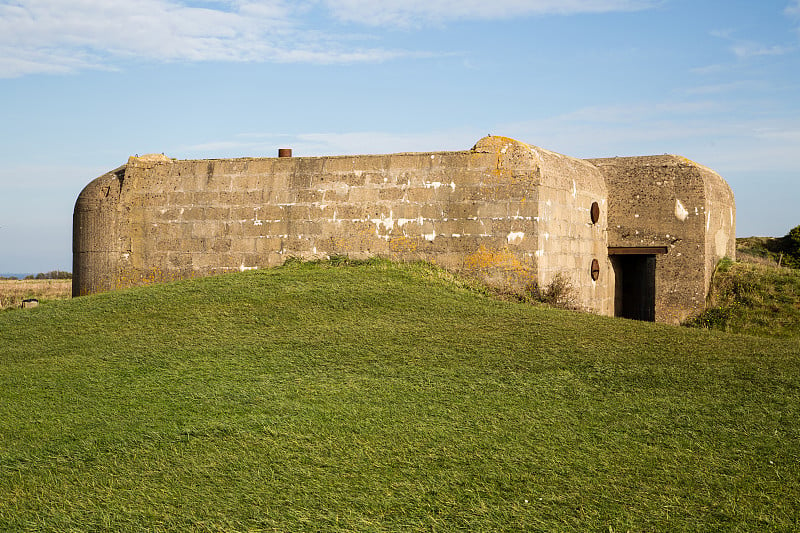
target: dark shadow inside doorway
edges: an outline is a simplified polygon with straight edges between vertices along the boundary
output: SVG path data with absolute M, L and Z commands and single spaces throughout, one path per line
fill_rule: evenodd
M 610 258 L 615 274 L 615 316 L 632 319 L 647 321 L 655 321 L 655 310 L 656 290 L 655 283 L 656 255 L 646 254 L 625 254 L 623 255 L 611 255 Z

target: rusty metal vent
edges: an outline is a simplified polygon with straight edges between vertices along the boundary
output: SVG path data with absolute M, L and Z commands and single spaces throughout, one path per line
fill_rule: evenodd
M 278 153 L 278 157 L 281 158 L 291 158 L 292 156 L 292 149 L 290 148 L 279 148 Z

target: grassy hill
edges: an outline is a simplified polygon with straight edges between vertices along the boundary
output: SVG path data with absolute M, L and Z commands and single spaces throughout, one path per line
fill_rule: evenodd
M 373 261 L 355 266 L 297 265 L 98 295 L 0 314 L 0 530 L 303 531 L 790 531 L 800 525 L 800 339 L 769 339 L 601 317 L 491 299 L 431 267 Z
M 719 263 L 715 272 L 709 296 L 708 308 L 700 315 L 691 319 L 686 325 L 702 327 L 724 331 L 774 337 L 793 337 L 800 340 L 800 270 L 778 266 L 774 263 L 759 261 L 754 262 L 750 256 L 744 255 L 741 261 L 735 262 L 725 259 Z

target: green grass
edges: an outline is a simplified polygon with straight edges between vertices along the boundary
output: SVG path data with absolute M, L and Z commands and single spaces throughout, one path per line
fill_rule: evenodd
M 687 325 L 737 333 L 775 337 L 793 337 L 800 340 L 800 270 L 780 267 L 772 265 L 744 262 L 735 262 L 725 259 L 720 264 L 715 272 L 710 295 L 711 305 L 699 316 L 689 321 Z
M 106 531 L 791 531 L 800 528 L 800 340 L 760 338 L 608 318 L 491 299 L 433 267 L 372 262 L 355 266 L 297 265 L 98 295 L 0 314 L 0 530 Z

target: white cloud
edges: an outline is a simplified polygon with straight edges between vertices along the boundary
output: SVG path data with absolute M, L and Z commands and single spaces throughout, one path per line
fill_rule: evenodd
M 511 136 L 542 147 L 577 157 L 609 157 L 671 153 L 685 156 L 725 174 L 729 172 L 796 172 L 796 149 L 800 132 L 797 126 L 799 117 L 790 115 L 782 117 L 742 117 L 738 103 L 724 103 L 717 101 L 681 102 L 643 103 L 627 106 L 591 107 L 539 120 L 501 125 L 497 133 Z
M 769 88 L 770 85 L 764 81 L 759 81 L 744 80 L 711 85 L 706 85 L 689 88 L 684 91 L 686 94 L 695 95 L 722 94 L 739 91 L 756 90 L 760 91 Z M 694 69 L 693 72 L 697 72 L 701 69 Z
M 652 7 L 659 2 L 652 0 L 447 0 L 323 0 L 335 17 L 344 21 L 362 23 L 372 25 L 386 25 L 405 26 L 423 24 L 436 24 L 455 19 L 505 19 L 520 16 L 543 15 L 565 15 L 581 13 L 598 13 L 641 10 Z
M 175 153 L 167 154 L 172 156 L 209 158 L 218 157 L 263 156 L 270 157 L 276 155 L 279 147 L 292 147 L 294 156 L 311 156 L 365 154 L 382 154 L 404 152 L 427 151 L 468 150 L 481 137 L 486 134 L 473 129 L 460 129 L 441 131 L 406 133 L 376 132 L 329 132 L 286 134 L 266 134 L 254 133 L 237 135 L 232 139 L 213 141 L 177 148 Z
M 69 2 L 61 0 L 20 0 L 12 4 L 0 3 L 0 77 L 13 77 L 36 73 L 65 73 L 90 68 L 109 68 L 126 58 L 162 61 L 260 61 L 326 63 L 344 63 L 387 60 L 400 56 L 406 52 L 376 48 L 359 49 L 351 44 L 352 36 L 336 36 L 302 28 L 298 17 L 308 9 L 308 3 L 293 4 L 282 0 L 234 0 L 190 4 L 176 0 L 76 0 Z
M 772 46 L 766 46 L 761 44 L 748 42 L 743 42 L 733 46 L 732 50 L 737 57 L 743 59 L 762 56 L 774 56 L 783 55 L 793 51 L 797 48 L 793 47 L 776 45 Z
M 479 129 L 474 126 L 456 129 L 407 133 L 379 132 L 327 132 L 288 134 L 242 134 L 232 138 L 177 148 L 171 157 L 201 157 L 275 156 L 278 147 L 291 147 L 298 156 L 390 153 L 412 151 L 466 150 L 487 133 L 512 137 L 525 142 L 572 156 L 588 158 L 672 153 L 685 156 L 723 172 L 731 170 L 788 172 L 796 168 L 796 148 L 800 139 L 797 117 L 790 115 L 782 117 L 742 117 L 738 102 L 727 103 L 716 99 L 695 101 L 670 101 L 580 108 L 568 113 L 519 122 L 491 124 Z
M 793 0 L 785 9 L 785 14 L 792 16 L 800 16 L 800 0 Z
M 86 69 L 113 69 L 126 60 L 165 61 L 209 61 L 335 63 L 376 62 L 404 56 L 429 56 L 433 54 L 360 47 L 353 41 L 372 39 L 362 35 L 335 35 L 307 25 L 320 20 L 312 16 L 326 13 L 339 20 L 370 25 L 436 24 L 455 19 L 500 19 L 518 16 L 626 11 L 650 7 L 661 0 L 453 0 L 193 0 L 16 0 L 12 2 L 0 2 L 0 79 L 36 73 L 66 73 Z M 320 5 L 328 10 L 319 12 Z
M 719 29 L 710 31 L 711 36 L 731 42 L 730 49 L 738 59 L 746 59 L 764 56 L 776 56 L 788 54 L 797 50 L 797 45 L 766 45 L 762 43 L 736 37 L 734 29 Z M 789 14 L 796 9 L 800 9 L 791 6 L 786 8 L 785 12 Z M 797 0 L 797 4 L 800 5 L 800 0 Z

